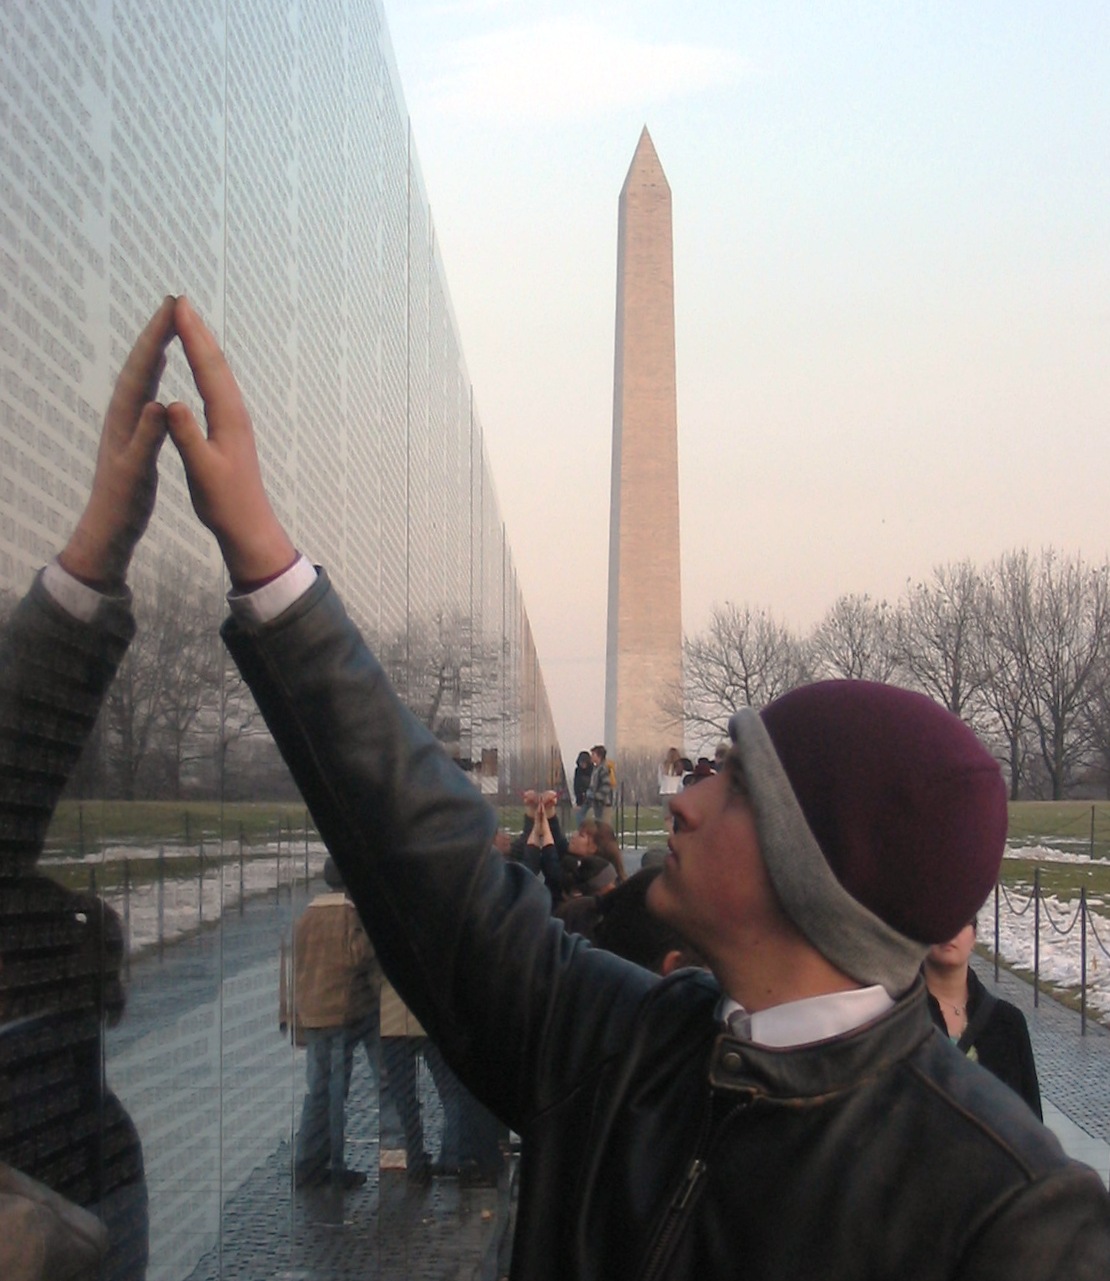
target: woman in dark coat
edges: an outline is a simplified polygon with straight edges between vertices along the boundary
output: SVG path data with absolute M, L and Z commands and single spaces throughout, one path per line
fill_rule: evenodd
M 572 786 L 576 811 L 586 805 L 586 793 L 589 787 L 593 767 L 593 763 L 589 752 L 584 750 L 578 753 Z
M 1039 1118 L 1043 1120 L 1038 1079 L 1027 1025 L 1024 1016 L 1016 1006 L 989 993 L 968 963 L 975 943 L 977 920 L 973 919 L 951 941 L 931 947 L 924 964 L 924 972 L 929 992 L 929 1006 L 934 1022 L 968 1058 L 978 1062 L 1019 1094 Z

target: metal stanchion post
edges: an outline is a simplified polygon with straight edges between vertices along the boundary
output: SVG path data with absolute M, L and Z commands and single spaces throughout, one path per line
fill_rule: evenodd
M 994 893 L 994 981 L 997 986 L 999 978 L 1000 963 L 999 959 L 1000 939 L 1000 882 L 996 881 Z
M 157 922 L 158 946 L 159 959 L 163 959 L 164 951 L 164 906 L 165 884 L 165 860 L 164 847 L 160 846 L 158 858 Z
M 130 859 L 125 857 L 123 867 L 124 882 L 123 886 L 124 956 L 124 976 L 126 981 L 130 981 L 130 952 L 131 930 L 130 895 L 131 886 Z
M 1034 879 L 1034 910 L 1035 914 L 1034 923 L 1034 1006 L 1039 1008 L 1039 967 L 1040 945 L 1040 870 L 1039 866 L 1035 868 Z
M 239 854 L 239 913 L 241 917 L 244 910 L 245 891 L 244 868 L 244 830 L 241 822 L 239 828 L 238 846 Z
M 203 897 L 204 875 L 205 855 L 204 850 L 203 831 L 198 846 L 198 925 L 203 924 Z
M 1081 1005 L 1081 1036 L 1086 1036 L 1087 1012 L 1087 914 L 1086 887 L 1082 885 L 1080 893 L 1081 951 L 1080 1001 Z

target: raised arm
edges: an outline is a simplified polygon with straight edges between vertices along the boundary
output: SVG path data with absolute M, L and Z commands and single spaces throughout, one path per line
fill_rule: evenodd
M 166 346 L 173 335 L 173 299 L 166 299 L 138 338 L 118 378 L 104 421 L 91 494 L 74 530 L 57 560 L 67 573 L 105 596 L 76 589 L 87 609 L 82 619 L 58 602 L 39 577 L 0 633 L 0 873 L 11 874 L 27 870 L 38 859 L 53 812 L 94 724 L 100 705 L 135 628 L 123 582 L 135 547 L 149 520 L 156 491 L 156 465 L 165 430 L 164 409 L 153 401 L 164 364 Z
M 589 954 L 550 920 L 550 898 L 532 875 L 489 849 L 497 817 L 426 728 L 404 708 L 323 575 L 269 623 L 259 623 L 251 611 L 232 615 L 222 633 L 340 869 L 390 980 L 472 1091 L 518 1128 L 526 1116 L 568 1090 L 624 1041 L 633 1005 L 652 981 L 644 971 L 628 966 L 600 1000 L 590 974 L 624 964 L 600 952 Z M 274 578 L 295 560 L 295 550 L 268 503 L 260 477 L 251 423 L 235 380 L 214 339 L 187 303 L 179 301 L 176 325 L 205 404 L 206 432 L 183 406 L 168 407 L 169 429 L 184 464 L 197 514 L 218 538 L 234 582 L 240 589 Z M 568 1028 L 596 1024 L 599 1034 L 557 1054 Z

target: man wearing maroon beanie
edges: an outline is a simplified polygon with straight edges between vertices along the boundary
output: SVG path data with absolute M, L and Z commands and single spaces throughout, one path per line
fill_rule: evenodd
M 301 788 L 392 982 L 469 1089 L 524 1138 L 512 1275 L 517 1281 L 744 1277 L 766 1281 L 873 1278 L 986 1281 L 1110 1276 L 1110 1202 L 1094 1172 L 1071 1161 L 1018 1097 L 959 1053 L 932 1026 L 918 967 L 929 943 L 952 936 L 982 902 L 996 874 L 1005 834 L 1005 795 L 996 765 L 961 722 L 919 695 L 857 681 L 804 686 L 763 710 L 736 713 L 726 769 L 671 798 L 674 830 L 649 906 L 691 940 L 713 973 L 684 969 L 664 979 L 585 943 L 551 918 L 548 891 L 527 869 L 489 850 L 498 819 L 427 731 L 403 707 L 323 574 L 297 554 L 270 507 L 260 480 L 250 420 L 222 352 L 190 306 L 179 300 L 174 319 L 206 408 L 207 432 L 182 404 L 165 411 L 198 514 L 217 536 L 235 589 L 224 637 Z

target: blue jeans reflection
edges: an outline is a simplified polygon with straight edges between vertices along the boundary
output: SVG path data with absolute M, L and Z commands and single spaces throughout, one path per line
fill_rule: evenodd
M 322 1177 L 328 1169 L 334 1172 L 344 1170 L 345 1099 L 353 1060 L 353 1044 L 348 1046 L 348 1028 L 305 1029 L 307 1089 L 296 1141 L 296 1172 L 299 1181 Z

